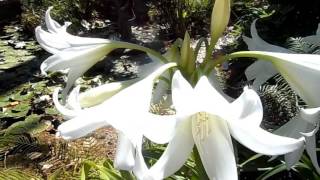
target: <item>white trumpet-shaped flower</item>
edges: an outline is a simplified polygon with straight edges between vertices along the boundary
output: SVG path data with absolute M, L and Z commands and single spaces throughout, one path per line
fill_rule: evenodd
M 264 83 L 269 79 L 278 73 L 276 69 L 274 67 L 271 62 L 267 61 L 263 61 L 262 59 L 256 61 L 252 64 L 245 70 L 245 74 L 247 78 L 249 81 L 253 80 L 253 82 L 252 87 L 257 90 Z M 247 44 L 249 50 L 252 51 L 262 51 L 273 52 L 290 53 L 294 53 L 294 52 L 285 48 L 278 46 L 270 44 L 263 40 L 258 34 L 256 27 L 256 21 L 258 20 L 254 20 L 252 24 L 250 29 L 251 33 L 251 38 L 244 36 L 243 37 L 244 42 Z
M 176 110 L 177 124 L 175 134 L 160 159 L 153 165 L 143 179 L 161 179 L 171 175 L 180 169 L 190 154 L 195 143 L 198 150 L 205 169 L 210 179 L 229 179 L 227 180 L 237 179 L 237 171 L 232 142 L 231 135 L 243 145 L 256 152 L 268 155 L 277 155 L 291 152 L 303 146 L 304 142 L 304 138 L 296 139 L 275 135 L 264 130 L 259 127 L 263 116 L 261 103 L 257 94 L 251 89 L 245 88 L 243 94 L 231 104 L 211 85 L 206 77 L 202 76 L 194 88 L 184 79 L 178 70 L 173 76 L 172 89 L 173 104 Z
M 45 18 L 46 26 L 48 31 L 43 30 L 39 25 L 35 30 L 36 38 L 40 45 L 47 51 L 53 54 L 53 55 L 46 59 L 41 65 L 41 71 L 45 74 L 49 71 L 55 71 L 64 70 L 68 69 L 68 77 L 66 86 L 63 92 L 63 97 L 65 97 L 76 80 L 80 76 L 95 64 L 100 61 L 109 53 L 115 49 L 120 48 L 128 48 L 140 50 L 144 51 L 150 53 L 148 54 L 156 53 L 150 49 L 144 47 L 129 43 L 98 38 L 79 37 L 68 33 L 67 28 L 71 23 L 67 22 L 62 26 L 57 22 L 51 18 L 50 14 L 51 6 L 46 12 Z
M 172 138 L 176 121 L 174 116 L 162 116 L 153 114 L 149 112 L 149 108 L 151 99 L 154 79 L 156 79 L 169 68 L 176 66 L 173 62 L 162 66 L 153 73 L 140 81 L 115 93 L 114 90 L 118 91 L 118 88 L 105 89 L 106 91 L 103 96 L 106 100 L 98 105 L 92 106 L 97 103 L 89 104 L 86 98 L 92 99 L 92 94 L 90 93 L 85 96 L 78 95 L 78 91 L 72 91 L 67 101 L 70 108 L 61 105 L 58 100 L 58 88 L 54 94 L 54 100 L 56 108 L 66 117 L 70 119 L 59 126 L 57 130 L 57 135 L 65 139 L 73 139 L 81 137 L 89 133 L 98 128 L 111 125 L 119 131 L 119 148 L 118 146 L 115 162 L 115 166 L 121 169 L 128 170 L 133 170 L 136 176 L 141 177 L 146 167 L 141 154 L 142 135 L 157 143 L 166 143 Z M 90 108 L 81 109 L 81 102 L 87 102 L 84 104 Z
M 80 37 L 72 35 L 67 32 L 67 28 L 71 23 L 67 22 L 62 26 L 51 18 L 50 14 L 51 6 L 46 12 L 45 21 L 48 32 L 43 30 L 39 25 L 35 30 L 37 40 L 41 46 L 47 51 L 53 54 L 53 55 L 46 59 L 41 65 L 41 70 L 44 74 L 48 71 L 55 71 L 69 69 L 68 74 L 68 79 L 66 87 L 64 91 L 64 96 L 69 91 L 76 79 L 115 48 L 112 41 L 105 39 Z
M 299 138 L 306 135 L 306 149 L 312 161 L 314 166 L 320 174 L 320 169 L 317 160 L 315 144 L 316 140 L 315 134 L 318 129 L 320 118 L 320 98 L 318 98 L 320 85 L 320 55 L 310 54 L 296 54 L 276 53 L 268 52 L 252 51 L 250 52 L 241 52 L 233 53 L 230 57 L 252 57 L 267 60 L 273 64 L 278 71 L 286 80 L 294 91 L 305 101 L 309 108 L 300 110 L 299 114 L 290 121 L 274 132 L 277 134 L 295 138 Z M 292 153 L 285 156 L 288 167 L 290 167 L 296 163 L 304 149 L 302 148 Z
M 57 98 L 59 89 L 56 89 L 54 96 L 55 105 L 59 112 L 71 119 L 61 124 L 58 128 L 58 135 L 66 139 L 74 139 L 83 136 L 96 129 L 103 126 L 110 125 L 122 132 L 134 142 L 138 133 L 143 132 L 146 137 L 155 142 L 160 143 L 167 143 L 171 133 L 163 133 L 167 136 L 162 136 L 155 134 L 160 132 L 152 129 L 162 125 L 158 123 L 168 123 L 164 125 L 168 131 L 175 122 L 174 120 L 169 120 L 171 116 L 158 116 L 148 112 L 149 110 L 152 93 L 153 83 L 155 79 L 169 68 L 175 66 L 175 63 L 169 63 L 161 67 L 144 79 L 124 89 L 107 99 L 102 103 L 88 108 L 75 110 L 76 108 L 68 109 L 60 104 Z

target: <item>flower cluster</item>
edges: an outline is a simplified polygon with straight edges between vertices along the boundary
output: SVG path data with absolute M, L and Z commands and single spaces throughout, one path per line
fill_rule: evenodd
M 68 140 L 81 137 L 103 126 L 111 126 L 118 130 L 119 138 L 114 165 L 119 169 L 133 171 L 137 178 L 148 180 L 165 178 L 173 174 L 181 168 L 196 145 L 204 168 L 209 178 L 227 180 L 237 179 L 237 168 L 233 145 L 231 137 L 254 152 L 272 156 L 284 155 L 289 168 L 295 163 L 297 163 L 305 146 L 315 166 L 319 169 L 316 157 L 315 136 L 319 122 L 319 108 L 320 99 L 316 99 L 319 84 L 320 62 L 320 55 L 296 54 L 285 49 L 268 44 L 259 37 L 253 23 L 252 30 L 252 39 L 244 37 L 250 50 L 260 50 L 239 52 L 219 57 L 212 62 L 211 52 L 217 40 L 222 34 L 229 20 L 230 8 L 230 0 L 216 0 L 213 9 L 211 27 L 211 39 L 210 43 L 204 41 L 207 46 L 207 55 L 200 65 L 196 56 L 199 49 L 190 47 L 190 38 L 187 32 L 183 42 L 176 42 L 166 54 L 161 55 L 150 49 L 133 44 L 105 39 L 82 37 L 72 35 L 67 32 L 68 22 L 62 26 L 50 17 L 50 7 L 46 13 L 46 24 L 48 31 L 43 30 L 40 26 L 36 28 L 36 36 L 39 43 L 44 49 L 53 54 L 41 64 L 41 72 L 67 70 L 68 76 L 67 84 L 62 93 L 63 103 L 58 100 L 60 89 L 56 89 L 53 95 L 55 106 L 67 121 L 61 124 L 58 128 L 57 136 Z M 257 86 L 267 80 L 272 73 L 279 71 L 301 98 L 311 107 L 301 110 L 299 115 L 272 134 L 260 127 L 263 116 L 263 108 L 259 97 L 253 89 L 245 87 L 242 94 L 236 100 L 231 100 L 219 89 L 214 76 L 209 76 L 216 65 L 226 60 L 239 57 L 253 57 L 263 60 L 247 70 L 247 76 L 251 79 L 255 78 Z M 136 80 L 132 80 L 107 84 L 81 93 L 78 86 L 70 91 L 76 79 L 96 63 L 113 50 L 118 48 L 127 48 L 140 50 L 145 52 L 156 61 L 152 72 L 145 73 Z M 149 112 L 150 104 L 152 100 L 154 83 L 165 74 L 172 90 L 172 105 L 177 112 L 173 115 L 159 115 Z M 164 152 L 155 164 L 150 167 L 146 165 L 142 152 L 143 137 L 159 144 L 169 143 Z M 272 65 L 277 68 L 262 74 L 260 68 Z

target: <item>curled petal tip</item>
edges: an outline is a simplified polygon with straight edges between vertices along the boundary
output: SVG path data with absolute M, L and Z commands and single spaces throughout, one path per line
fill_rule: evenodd
M 55 135 L 57 138 L 61 138 L 61 132 L 59 131 L 57 131 Z
M 319 129 L 319 125 L 317 125 L 316 124 L 315 129 L 312 130 L 312 131 L 304 133 L 302 132 L 300 132 L 300 134 L 307 138 L 313 136 L 317 133 Z

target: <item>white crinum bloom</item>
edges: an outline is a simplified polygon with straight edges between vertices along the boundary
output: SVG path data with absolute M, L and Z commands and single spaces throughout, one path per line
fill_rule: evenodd
M 149 76 L 134 84 L 128 87 L 123 89 L 117 93 L 108 97 L 104 95 L 106 99 L 103 103 L 85 109 L 81 109 L 81 105 L 77 104 L 77 92 L 73 91 L 70 96 L 75 98 L 69 98 L 68 104 L 73 108 L 69 109 L 61 105 L 58 100 L 58 90 L 55 91 L 53 98 L 57 109 L 66 117 L 70 119 L 59 126 L 57 135 L 65 139 L 74 139 L 85 135 L 100 127 L 111 125 L 120 132 L 120 139 L 115 162 L 115 165 L 119 168 L 127 170 L 133 170 L 137 177 L 141 177 L 146 168 L 145 164 L 143 160 L 141 151 L 142 137 L 143 135 L 154 142 L 159 143 L 167 143 L 172 137 L 174 132 L 175 122 L 176 122 L 174 116 L 162 116 L 153 114 L 149 112 L 149 108 L 151 99 L 154 80 L 169 68 L 170 68 L 176 65 L 175 63 L 170 63 L 162 66 Z M 87 104 L 87 106 L 91 106 L 93 104 Z M 110 92 L 115 93 L 112 89 Z
M 63 96 L 64 98 L 78 77 L 79 77 L 91 67 L 99 61 L 103 59 L 106 55 L 115 49 L 120 48 L 128 48 L 141 50 L 150 53 L 156 53 L 150 49 L 144 47 L 129 43 L 98 38 L 79 37 L 68 33 L 67 28 L 71 23 L 67 22 L 62 26 L 57 22 L 51 18 L 50 13 L 51 7 L 46 11 L 45 20 L 46 26 L 48 31 L 43 30 L 39 25 L 35 30 L 36 38 L 40 45 L 47 51 L 53 54 L 53 55 L 46 59 L 41 65 L 41 70 L 44 74 L 49 71 L 55 71 L 64 70 L 68 69 L 68 77 L 67 84 L 63 92 Z
M 254 80 L 252 86 L 254 89 L 258 90 L 260 86 L 264 83 L 269 79 L 278 73 L 276 69 L 274 67 L 271 62 L 268 61 L 258 60 L 252 64 L 245 70 L 245 74 L 247 78 L 249 81 Z M 294 52 L 285 48 L 278 46 L 273 45 L 268 43 L 261 38 L 258 34 L 256 27 L 256 21 L 258 20 L 254 20 L 252 24 L 250 29 L 251 33 L 251 38 L 244 36 L 243 37 L 244 42 L 247 44 L 249 50 L 252 51 L 262 51 L 273 52 L 290 53 L 294 53 Z
M 299 138 L 306 135 L 306 149 L 312 161 L 314 166 L 320 174 L 320 169 L 317 160 L 315 144 L 316 146 L 316 139 L 315 134 L 318 129 L 320 118 L 320 98 L 318 98 L 319 94 L 320 82 L 319 75 L 320 77 L 320 55 L 312 54 L 296 54 L 276 53 L 268 52 L 253 51 L 249 52 L 239 52 L 231 54 L 231 57 L 252 57 L 267 60 L 273 64 L 280 74 L 284 77 L 291 87 L 306 103 L 308 105 L 308 109 L 301 109 L 298 115 L 274 132 L 277 134 L 295 138 Z M 288 167 L 290 167 L 297 162 L 304 149 L 302 148 L 294 152 L 285 156 Z
M 295 150 L 304 145 L 304 138 L 296 139 L 275 135 L 264 130 L 259 127 L 263 116 L 261 103 L 257 94 L 251 89 L 245 88 L 243 94 L 236 100 L 230 104 L 209 82 L 206 76 L 202 76 L 194 88 L 184 79 L 178 70 L 173 76 L 172 89 L 173 104 L 176 110 L 177 122 L 176 131 L 174 137 L 169 143 L 165 151 L 158 161 L 152 166 L 144 178 L 149 180 L 152 179 L 161 179 L 171 175 L 182 167 L 184 163 L 190 154 L 195 143 L 198 150 L 205 169 L 210 179 L 226 179 L 230 180 L 237 179 L 237 171 L 232 142 L 231 135 L 243 145 L 256 152 L 269 155 L 275 155 L 284 154 Z

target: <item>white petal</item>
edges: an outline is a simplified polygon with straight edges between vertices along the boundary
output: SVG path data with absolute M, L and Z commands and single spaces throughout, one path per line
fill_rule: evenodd
M 145 136 L 152 141 L 156 143 L 161 144 L 167 143 L 171 140 L 174 135 L 175 130 L 176 126 L 176 116 L 174 115 L 158 115 L 150 113 L 146 113 L 146 123 L 143 131 Z
M 93 131 L 104 126 L 108 125 L 105 120 L 104 118 L 97 116 L 94 115 L 98 113 L 94 110 L 90 110 L 86 109 L 78 113 L 76 117 L 63 123 L 58 127 L 57 132 L 57 136 L 61 136 L 63 138 L 68 140 L 71 139 L 75 139 L 84 136 Z
M 220 83 L 217 78 L 217 74 L 215 73 L 217 73 L 215 69 L 214 68 L 208 77 L 210 83 L 225 99 L 229 102 L 231 102 L 235 99 L 231 97 L 224 93 L 220 85 Z
M 288 169 L 289 169 L 295 165 L 300 159 L 303 153 L 304 149 L 303 147 L 300 148 L 292 152 L 291 153 L 285 154 L 285 160 L 287 168 Z
M 54 52 L 58 50 L 61 50 L 72 47 L 71 46 L 71 45 L 65 41 L 65 37 L 54 33 L 50 33 L 43 30 L 42 29 L 39 25 L 35 30 L 35 34 L 38 42 L 41 46 L 47 50 L 46 48 L 47 47 L 49 47 L 56 50 Z M 50 48 L 48 51 L 52 53 Z
M 231 110 L 230 112 L 225 114 L 221 114 L 221 116 L 226 117 L 226 119 L 235 120 L 244 123 L 248 126 L 259 127 L 261 123 L 263 116 L 263 108 L 262 104 L 258 95 L 254 90 L 250 89 L 247 87 L 245 87 L 243 92 L 235 101 L 231 103 L 231 106 L 227 109 Z
M 237 170 L 233 147 L 227 124 L 224 120 L 217 117 L 218 116 L 209 115 L 208 124 L 209 132 L 206 136 L 202 137 L 200 131 L 205 129 L 200 129 L 201 124 L 199 124 L 199 120 L 195 118 L 192 121 L 192 131 L 193 137 L 201 158 L 203 164 L 208 176 L 210 179 L 233 180 L 237 180 Z
M 247 78 L 249 81 L 254 80 L 253 84 L 252 85 L 255 90 L 259 90 L 259 87 L 268 80 L 272 77 L 278 73 L 278 72 L 274 67 L 271 62 L 259 60 L 257 60 L 252 64 L 245 70 L 245 74 Z
M 316 138 L 315 134 L 316 134 L 319 128 L 319 126 L 317 126 L 313 131 L 308 133 L 304 133 L 304 135 L 306 139 L 306 149 L 309 156 L 315 169 L 316 169 L 319 174 L 320 174 L 320 169 L 317 156 L 316 143 Z
M 144 160 L 144 158 L 142 152 L 142 136 L 141 136 L 137 139 L 137 143 L 135 147 L 136 148 L 135 165 L 133 169 L 133 172 L 137 179 L 143 179 L 146 174 L 147 174 L 148 170 L 148 168 Z
M 301 109 L 300 111 L 300 115 L 302 119 L 303 120 L 304 120 L 312 124 L 318 124 L 320 120 L 320 107 L 316 108 L 309 108 Z
M 172 81 L 172 98 L 173 104 L 176 110 L 179 114 L 187 116 L 196 112 L 190 104 L 193 104 L 194 102 L 194 94 L 193 89 L 189 83 L 182 75 L 180 72 L 181 71 L 176 71 L 173 76 Z
M 93 65 L 89 65 L 89 63 L 86 64 L 71 68 L 68 73 L 66 85 L 64 89 L 63 90 L 62 95 L 63 101 L 67 96 L 67 95 L 77 79 Z
M 275 135 L 266 131 L 259 127 L 251 126 L 244 122 L 240 120 L 238 121 L 228 121 L 229 126 L 232 136 L 236 139 L 242 144 L 255 152 L 267 155 L 279 155 L 288 153 L 296 150 L 304 145 L 304 138 L 297 139 L 291 138 Z
M 135 164 L 135 149 L 132 143 L 123 133 L 119 132 L 118 133 L 118 139 L 117 148 L 114 161 L 114 167 L 121 170 L 125 170 L 130 171 L 134 168 Z
M 61 25 L 52 19 L 50 15 L 50 12 L 53 7 L 51 5 L 51 8 L 50 6 L 46 12 L 45 19 L 46 25 L 49 31 L 55 33 L 59 32 L 59 28 L 61 28 Z
M 197 103 L 196 106 L 191 106 L 194 110 L 192 111 L 198 112 L 202 112 L 202 111 L 206 112 L 210 112 L 212 114 L 228 113 L 225 111 L 228 111 L 229 102 L 212 86 L 206 76 L 202 76 L 199 80 L 194 89 L 196 96 Z
M 150 169 L 150 170 L 144 179 L 146 180 L 155 179 L 163 179 L 173 174 L 180 169 L 188 158 L 192 150 L 194 143 L 191 131 L 192 131 L 191 127 L 191 123 L 190 119 L 185 121 L 181 121 L 178 126 L 176 130 L 175 136 L 173 138 L 169 143 L 166 149 L 160 158 Z
M 114 82 L 105 84 L 88 90 L 84 92 L 79 95 L 79 100 L 82 107 L 90 107 L 101 103 L 110 98 L 114 95 L 116 94 L 123 89 L 131 85 L 137 81 L 128 80 L 130 81 L 118 82 Z
M 66 107 L 60 104 L 58 94 L 59 96 L 59 92 L 61 88 L 56 88 L 53 93 L 53 101 L 56 109 L 67 119 L 73 118 L 77 116 L 77 112 L 75 110 L 66 108 Z
M 80 86 L 78 86 L 74 88 L 69 95 L 67 99 L 66 105 L 67 107 L 76 111 L 80 111 L 82 109 L 80 104 L 79 99 Z
M 299 114 L 290 120 L 290 121 L 283 125 L 275 131 L 274 130 L 274 134 L 285 136 L 298 139 L 298 138 L 302 137 L 302 135 L 301 133 L 309 132 L 313 129 L 314 125 L 311 124 L 301 118 L 300 114 Z
M 318 107 L 320 104 L 320 98 L 314 98 L 318 96 L 318 90 L 320 87 L 320 79 L 318 78 L 320 74 L 320 55 L 310 54 L 290 54 L 282 53 L 260 52 L 251 52 L 257 56 L 262 57 L 267 60 L 271 60 L 272 62 L 281 74 L 300 97 L 311 107 Z M 303 76 L 300 75 L 303 74 Z

